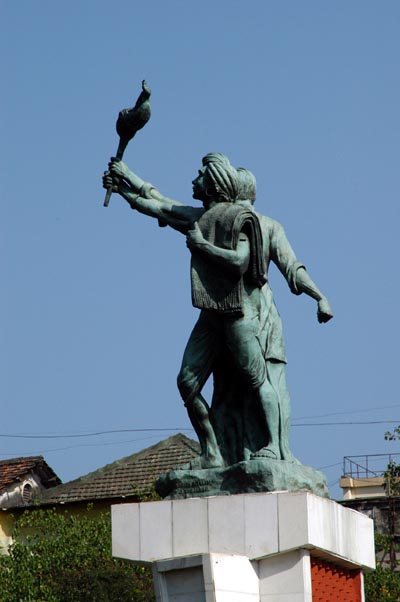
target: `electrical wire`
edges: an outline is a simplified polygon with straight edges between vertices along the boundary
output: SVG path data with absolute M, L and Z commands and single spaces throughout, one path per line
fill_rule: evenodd
M 14 458 L 18 456 L 22 456 L 27 454 L 32 455 L 42 455 L 46 453 L 49 453 L 68 450 L 85 447 L 100 447 L 120 445 L 128 444 L 143 441 L 153 440 L 157 438 L 157 436 L 151 436 L 138 439 L 133 439 L 121 441 L 105 442 L 97 443 L 83 443 L 56 448 L 53 448 L 41 450 L 36 450 L 27 452 L 25 449 L 23 452 L 14 452 L 6 454 L 0 453 L 0 457 L 5 457 Z
M 342 465 L 342 462 L 338 462 L 333 464 L 323 466 L 321 467 L 316 468 L 316 470 L 322 470 Z
M 90 437 L 108 434 L 139 432 L 169 432 L 173 431 L 184 432 L 190 431 L 193 429 L 183 428 L 142 428 L 138 429 L 114 429 L 84 433 L 49 435 L 27 434 L 8 434 L 0 433 L 0 437 L 9 438 L 34 439 L 49 439 L 72 438 L 77 438 Z
M 314 426 L 330 426 L 353 425 L 360 425 L 383 424 L 400 424 L 400 420 L 379 420 L 375 421 L 352 421 L 332 422 L 310 423 L 300 423 L 290 425 L 293 427 L 303 426 L 307 427 Z
M 381 410 L 386 409 L 391 409 L 395 408 L 400 407 L 400 404 L 393 404 L 395 405 L 390 405 L 371 408 L 366 408 L 357 410 L 343 411 L 336 412 L 332 413 L 324 414 L 309 416 L 305 416 L 294 418 L 292 418 L 292 421 L 311 419 L 318 418 L 322 418 L 340 415 L 344 415 L 355 414 L 361 413 Z
M 138 432 L 193 432 L 192 428 L 178 428 L 150 428 L 116 429 L 102 430 L 84 433 L 60 434 L 21 434 L 0 433 L 0 438 L 35 439 L 58 439 L 79 438 L 92 437 L 110 434 L 116 434 Z M 389 424 L 400 425 L 400 419 L 396 420 L 355 421 L 323 422 L 302 423 L 292 424 L 293 427 L 335 426 L 360 425 Z

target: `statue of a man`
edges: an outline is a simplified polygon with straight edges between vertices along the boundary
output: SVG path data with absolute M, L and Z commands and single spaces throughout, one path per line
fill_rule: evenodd
M 191 254 L 192 302 L 202 311 L 186 346 L 178 379 L 178 387 L 201 445 L 202 453 L 197 462 L 192 462 L 192 468 L 214 468 L 253 458 L 294 461 L 289 445 L 290 404 L 285 381 L 285 354 L 281 323 L 266 276 L 271 261 L 275 263 L 287 281 L 292 292 L 298 294 L 304 292 L 318 302 L 318 321 L 326 322 L 333 316 L 327 301 L 296 257 L 281 226 L 276 221 L 254 212 L 255 177 L 245 168 L 235 169 L 224 155 L 211 153 L 203 157 L 202 166 L 193 182 L 193 198 L 202 201 L 202 207 L 187 206 L 163 196 L 156 188 L 142 180 L 121 161 L 112 159 L 103 180 L 105 187 L 112 187 L 135 209 L 158 220 L 161 226 L 167 225 L 184 234 Z M 211 409 L 202 395 L 203 386 L 212 372 L 214 376 L 214 393 Z

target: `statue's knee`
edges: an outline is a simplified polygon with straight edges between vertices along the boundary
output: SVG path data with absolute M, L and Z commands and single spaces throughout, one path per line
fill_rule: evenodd
M 179 373 L 177 379 L 177 385 L 181 396 L 187 409 L 196 413 L 197 417 L 208 415 L 208 407 L 205 401 L 201 397 L 201 387 L 199 383 L 199 377 L 189 366 L 183 365 Z
M 182 397 L 182 378 L 181 371 L 180 371 L 177 377 L 177 386 L 179 391 Z
M 190 399 L 194 396 L 193 386 L 191 382 L 190 382 L 184 369 L 181 369 L 178 375 L 177 380 L 177 386 L 180 393 L 182 399 L 186 406 Z

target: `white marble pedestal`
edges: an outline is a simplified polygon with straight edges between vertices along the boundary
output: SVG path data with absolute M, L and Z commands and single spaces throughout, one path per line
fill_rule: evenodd
M 375 568 L 373 522 L 365 516 L 325 498 L 301 491 L 294 493 L 283 492 L 248 494 L 118 505 L 112 506 L 112 527 L 113 555 L 140 563 L 153 564 L 157 602 L 312 602 L 337 599 L 349 602 L 362 602 L 362 570 Z

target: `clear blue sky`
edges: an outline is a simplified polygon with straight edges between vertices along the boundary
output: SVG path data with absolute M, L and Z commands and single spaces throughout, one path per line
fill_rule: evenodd
M 227 154 L 234 165 L 248 166 L 258 177 L 258 210 L 282 222 L 299 258 L 330 301 L 336 317 L 328 325 L 317 324 L 315 303 L 305 296 L 293 297 L 277 270 L 271 270 L 272 285 L 285 328 L 293 419 L 292 446 L 301 462 L 325 469 L 334 496 L 340 494 L 336 485 L 343 456 L 398 451 L 396 444 L 383 441 L 384 432 L 400 421 L 400 401 L 398 389 L 399 301 L 400 2 L 394 1 L 249 1 L 226 0 L 137 2 L 3 0 L 0 10 L 0 50 L 3 87 L 1 106 L 1 310 L 0 389 L 2 408 L 0 458 L 41 453 L 64 482 L 132 453 L 190 425 L 175 385 L 183 349 L 198 312 L 190 306 L 189 255 L 181 236 L 134 212 L 114 194 L 108 209 L 103 208 L 102 173 L 118 144 L 114 125 L 119 110 L 134 103 L 144 77 L 152 88 L 152 119 L 126 150 L 126 163 L 169 196 L 191 203 L 191 182 L 205 153 L 215 150 Z M 158 432 L 129 432 L 79 438 L 61 437 L 110 429 L 172 429 Z M 300 423 L 382 421 L 386 424 L 319 426 L 295 426 Z M 54 439 L 28 439 L 25 435 L 57 435 Z

